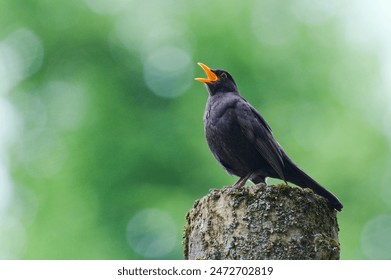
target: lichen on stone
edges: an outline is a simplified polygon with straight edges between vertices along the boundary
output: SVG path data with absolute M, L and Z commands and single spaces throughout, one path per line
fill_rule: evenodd
M 183 236 L 184 255 L 186 259 L 339 259 L 338 226 L 336 216 L 336 211 L 328 208 L 326 200 L 310 191 L 296 187 L 291 187 L 283 184 L 267 186 L 262 184 L 252 186 L 236 188 L 226 187 L 220 190 L 211 190 L 209 194 L 197 201 L 186 217 L 187 222 Z

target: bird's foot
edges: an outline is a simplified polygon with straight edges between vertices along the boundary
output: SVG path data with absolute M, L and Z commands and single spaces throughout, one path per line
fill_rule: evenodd
M 249 178 L 251 174 L 247 175 L 243 177 L 242 177 L 231 187 L 234 188 L 238 188 L 243 187 Z

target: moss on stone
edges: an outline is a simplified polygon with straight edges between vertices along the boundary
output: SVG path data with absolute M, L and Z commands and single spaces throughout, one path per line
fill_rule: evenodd
M 310 190 L 287 186 L 283 184 L 267 186 L 263 184 L 253 186 L 236 188 L 226 187 L 220 190 L 211 190 L 208 195 L 197 201 L 187 215 L 183 242 L 185 259 L 338 259 L 340 250 L 338 239 L 338 227 L 335 210 L 330 210 L 327 205 L 327 200 L 315 194 Z

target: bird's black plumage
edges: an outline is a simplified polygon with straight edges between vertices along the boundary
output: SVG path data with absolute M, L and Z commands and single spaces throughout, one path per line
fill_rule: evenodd
M 335 196 L 320 185 L 297 166 L 292 161 L 273 137 L 271 128 L 253 106 L 248 103 L 240 94 L 234 80 L 230 74 L 223 70 L 212 70 L 203 64 L 199 63 L 209 77 L 196 79 L 206 84 L 209 94 L 204 117 L 204 125 L 207 143 L 216 160 L 220 163 L 229 174 L 241 177 L 234 186 L 243 186 L 248 179 L 255 183 L 265 182 L 266 177 L 278 178 L 287 182 L 291 182 L 303 188 L 309 187 L 316 193 L 328 199 L 331 207 L 341 212 L 343 206 Z

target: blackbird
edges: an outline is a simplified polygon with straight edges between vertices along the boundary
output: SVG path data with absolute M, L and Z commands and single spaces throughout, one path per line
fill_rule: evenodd
M 328 199 L 330 207 L 340 211 L 343 207 L 340 201 L 330 192 L 325 189 L 302 170 L 287 156 L 283 149 L 273 137 L 271 128 L 257 110 L 242 97 L 233 78 L 226 70 L 212 70 L 204 64 L 198 63 L 206 73 L 207 78 L 196 78 L 196 80 L 205 84 L 209 93 L 204 116 L 204 126 L 207 143 L 211 151 L 216 159 L 230 175 L 234 175 L 240 178 L 233 187 L 241 187 L 249 180 L 256 184 L 265 182 L 265 177 L 270 177 L 293 183 L 303 188 L 309 187 L 317 194 Z

